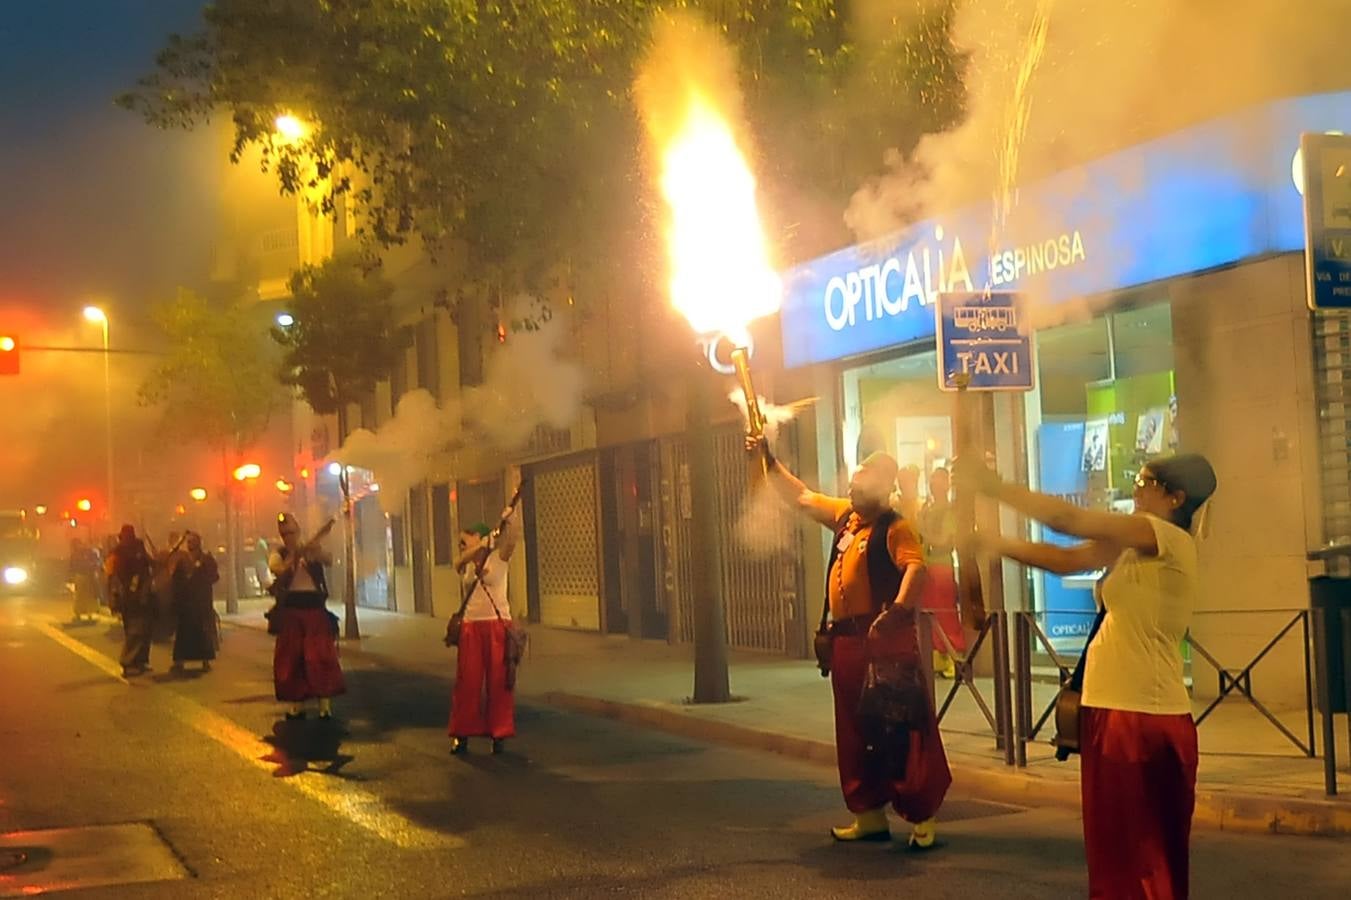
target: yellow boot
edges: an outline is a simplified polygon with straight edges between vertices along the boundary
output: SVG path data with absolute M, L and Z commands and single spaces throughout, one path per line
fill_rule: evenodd
M 843 842 L 862 841 L 890 841 L 890 834 L 885 807 L 856 814 L 854 821 L 851 825 L 842 827 L 832 827 L 831 832 L 835 840 Z
M 936 821 L 933 817 L 914 825 L 908 841 L 908 848 L 912 850 L 927 850 L 935 847 L 936 837 Z

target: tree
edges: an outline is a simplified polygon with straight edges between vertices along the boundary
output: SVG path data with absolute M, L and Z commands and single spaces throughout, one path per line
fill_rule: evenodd
M 639 254 L 659 243 L 630 88 L 655 13 L 673 4 L 654 0 L 332 0 L 218 0 L 204 8 L 204 30 L 190 37 L 173 36 L 157 58 L 157 68 L 118 101 L 159 127 L 194 127 L 220 111 L 230 114 L 235 126 L 235 157 L 256 146 L 284 192 L 317 191 L 330 212 L 345 193 L 361 208 L 364 234 L 374 245 L 392 245 L 418 234 L 434 256 L 454 240 L 467 247 L 471 279 L 497 286 L 497 293 L 539 289 L 546 272 L 561 262 L 597 292 L 634 294 L 633 273 L 648 270 Z M 854 189 L 881 168 L 883 149 L 909 150 L 922 133 L 952 126 L 961 111 L 961 62 L 949 39 L 952 0 L 931 0 L 905 16 L 849 18 L 851 9 L 886 9 L 887 3 L 855 4 L 839 0 L 684 0 L 673 5 L 695 9 L 718 23 L 742 55 L 749 113 L 766 149 L 761 181 L 770 196 L 819 195 L 833 212 L 827 229 L 781 228 L 787 259 L 812 251 L 843 233 L 838 214 Z M 288 110 L 305 117 L 313 127 L 302 140 L 278 140 L 274 119 Z
M 169 436 L 185 442 L 201 442 L 221 453 L 223 482 L 227 488 L 219 493 L 226 506 L 229 561 L 226 589 L 228 611 L 237 611 L 238 595 L 229 465 L 262 436 L 283 397 L 276 369 L 276 351 L 268 340 L 265 322 L 236 298 L 215 303 L 187 290 L 180 290 L 175 300 L 153 307 L 152 318 L 166 339 L 169 352 L 140 386 L 138 396 L 142 405 L 163 408 L 162 430 Z
M 397 327 L 392 303 L 393 285 L 381 274 L 378 265 L 359 254 L 336 255 L 318 266 L 308 266 L 294 273 L 289 283 L 293 325 L 272 328 L 273 339 L 284 348 L 279 373 L 281 382 L 296 388 L 316 414 L 337 414 L 340 439 L 347 438 L 349 406 L 371 393 L 380 380 L 388 378 L 408 339 L 404 330 Z M 339 477 L 344 498 L 345 564 L 344 602 L 346 615 L 344 634 L 349 639 L 360 638 L 355 599 L 353 510 L 345 469 Z

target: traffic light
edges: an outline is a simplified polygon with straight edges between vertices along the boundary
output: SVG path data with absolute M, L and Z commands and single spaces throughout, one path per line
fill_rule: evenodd
M 9 334 L 0 334 L 0 375 L 18 375 L 20 371 L 20 348 L 18 338 Z

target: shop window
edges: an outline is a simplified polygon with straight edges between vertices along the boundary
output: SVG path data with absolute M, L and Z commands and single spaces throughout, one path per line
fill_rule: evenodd
M 851 469 L 873 452 L 882 451 L 891 454 L 904 469 L 918 477 L 916 502 L 927 495 L 927 475 L 937 466 L 945 464 L 953 454 L 952 399 L 937 387 L 936 353 L 928 351 L 848 370 L 844 374 L 844 396 L 845 408 L 842 455 L 847 469 Z
M 1170 306 L 1164 302 L 1112 313 L 1089 321 L 1040 331 L 1036 334 L 1039 369 L 1037 390 L 1029 396 L 1030 466 L 1040 490 L 1085 507 L 1132 512 L 1134 477 L 1149 458 L 1174 452 L 1177 447 L 1177 417 Z M 1062 576 L 1034 573 L 1034 601 L 1051 641 L 1068 650 L 1083 644 L 1094 614 L 1093 586 L 1101 572 Z M 1073 541 L 1048 529 L 1035 529 L 1034 537 L 1058 544 Z
M 451 520 L 450 489 L 448 484 L 437 484 L 432 486 L 433 557 L 435 565 L 450 565 L 454 560 L 452 549 L 454 542 L 451 532 Z

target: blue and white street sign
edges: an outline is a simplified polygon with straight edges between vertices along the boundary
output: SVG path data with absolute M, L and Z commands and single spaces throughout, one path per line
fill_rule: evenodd
M 1302 156 L 1308 302 L 1311 309 L 1351 309 L 1351 136 L 1336 134 L 1303 133 L 1300 142 L 1300 152 Z
M 1032 389 L 1034 382 L 1030 332 L 1020 328 L 1019 294 L 1007 292 L 954 292 L 940 294 L 935 308 L 940 387 L 944 390 L 957 390 L 959 375 L 969 375 L 968 389 L 978 391 L 1014 391 Z

